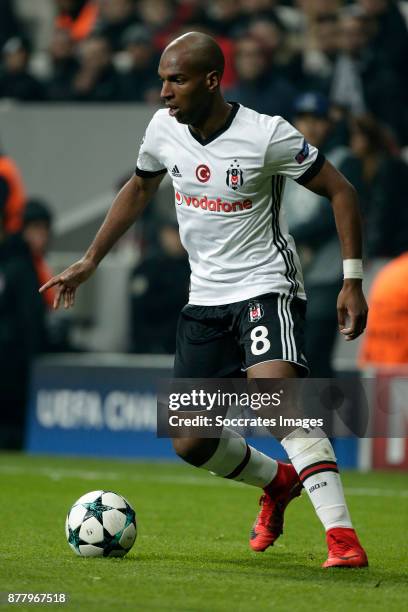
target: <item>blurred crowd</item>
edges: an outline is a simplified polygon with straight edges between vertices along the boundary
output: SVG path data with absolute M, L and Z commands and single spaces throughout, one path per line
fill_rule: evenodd
M 171 39 L 187 31 L 200 30 L 215 36 L 227 58 L 223 86 L 226 97 L 266 114 L 279 114 L 290 120 L 358 189 L 362 214 L 366 262 L 379 258 L 396 261 L 375 291 L 373 320 L 360 362 L 365 365 L 387 353 L 389 362 L 408 363 L 406 279 L 408 244 L 408 162 L 408 80 L 405 72 L 408 56 L 408 1 L 385 0 L 34 0 L 0 0 L 0 99 L 20 103 L 161 103 L 157 66 L 161 51 Z M 39 295 L 36 289 L 52 275 L 45 261 L 52 225 L 51 208 L 43 201 L 27 197 L 18 168 L 5 151 L 0 151 L 0 402 L 9 406 L 10 423 L 1 426 L 0 445 L 19 446 L 30 364 L 35 355 L 49 350 L 72 350 L 67 339 L 47 325 L 47 314 L 52 304 L 53 294 Z M 129 351 L 139 353 L 174 353 L 178 312 L 187 300 L 189 276 L 188 258 L 180 242 L 176 222 L 172 215 L 161 216 L 155 201 L 135 230 L 143 236 L 142 257 L 130 275 L 128 290 L 130 309 Z M 337 330 L 336 297 L 342 282 L 342 261 L 331 207 L 325 199 L 288 180 L 283 205 L 302 260 L 308 297 L 307 352 L 314 377 L 332 376 L 331 358 Z M 50 28 L 38 28 L 47 19 Z
M 135 0 L 42 0 L 28 3 L 24 0 L 0 0 L 0 98 L 34 102 L 46 101 L 71 102 L 144 102 L 154 104 L 159 102 L 160 85 L 157 75 L 157 61 L 165 45 L 176 36 L 191 30 L 200 30 L 215 36 L 224 51 L 227 65 L 224 77 L 224 88 L 228 96 L 261 112 L 290 116 L 294 97 L 305 91 L 317 91 L 326 95 L 338 112 L 350 112 L 354 115 L 369 112 L 389 127 L 400 146 L 408 144 L 408 95 L 405 69 L 408 52 L 407 2 L 392 0 Z M 51 23 L 46 35 L 38 26 L 38 21 L 44 18 L 44 11 Z M 41 11 L 35 19 L 34 4 Z

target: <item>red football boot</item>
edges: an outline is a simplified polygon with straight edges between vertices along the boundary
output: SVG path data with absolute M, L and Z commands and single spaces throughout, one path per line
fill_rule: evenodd
M 299 496 L 303 485 L 300 480 L 297 473 L 292 464 L 286 464 L 278 461 L 278 470 L 273 482 L 264 489 L 264 493 L 260 499 L 261 509 L 251 531 L 249 544 L 252 549 L 257 552 L 262 552 L 272 545 L 275 541 L 283 532 L 284 512 L 289 502 L 295 497 Z
M 367 556 L 359 541 L 354 529 L 338 527 L 327 530 L 326 537 L 328 548 L 328 558 L 321 567 L 327 568 L 332 567 L 364 567 L 368 566 L 368 561 Z

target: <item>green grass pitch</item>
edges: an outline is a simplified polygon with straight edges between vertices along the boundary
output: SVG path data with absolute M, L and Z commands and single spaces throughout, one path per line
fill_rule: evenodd
M 70 602 L 64 606 L 12 606 L 19 609 L 52 608 L 96 611 L 109 610 L 235 612 L 256 610 L 293 611 L 408 610 L 408 478 L 406 474 L 378 473 L 360 474 L 348 472 L 342 476 L 355 526 L 369 554 L 370 568 L 356 570 L 338 569 L 324 570 L 319 567 L 327 555 L 323 532 L 305 493 L 288 507 L 284 534 L 275 545 L 264 553 L 253 553 L 248 546 L 248 534 L 257 512 L 259 490 L 216 478 L 202 471 L 176 463 L 149 463 L 45 457 L 29 457 L 18 454 L 1 454 L 0 459 L 0 592 L 67 592 Z M 139 534 L 134 547 L 125 559 L 88 559 L 75 556 L 65 542 L 64 523 L 67 510 L 79 496 L 94 489 L 114 490 L 126 496 L 136 508 Z M 13 609 L 8 605 L 0 606 L 0 610 Z

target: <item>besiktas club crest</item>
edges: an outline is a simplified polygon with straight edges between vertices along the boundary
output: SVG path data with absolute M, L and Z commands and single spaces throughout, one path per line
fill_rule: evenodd
M 243 182 L 243 173 L 236 158 L 232 164 L 231 164 L 229 169 L 226 172 L 227 176 L 226 180 L 226 184 L 235 191 L 242 186 Z
M 255 301 L 251 301 L 249 304 L 248 316 L 249 322 L 253 323 L 259 321 L 264 315 L 264 311 L 263 307 L 260 302 Z

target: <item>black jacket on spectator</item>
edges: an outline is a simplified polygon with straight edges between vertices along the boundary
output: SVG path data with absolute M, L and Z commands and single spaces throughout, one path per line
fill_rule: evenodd
M 14 448 L 19 447 L 22 441 L 29 375 L 29 367 L 33 357 L 45 349 L 46 345 L 45 318 L 45 306 L 38 292 L 38 281 L 28 247 L 19 235 L 13 235 L 0 241 L 0 446 Z
M 350 168 L 345 169 L 351 181 L 358 191 L 363 220 L 364 241 L 366 256 L 370 258 L 381 257 L 395 257 L 408 250 L 408 208 L 407 204 L 408 182 L 408 165 L 400 158 L 384 155 L 381 160 L 375 174 L 369 182 L 363 181 L 361 162 L 354 158 L 349 161 Z
M 144 261 L 135 269 L 130 280 L 131 320 L 131 352 L 140 353 L 166 353 L 171 354 L 175 352 L 175 346 L 177 322 L 181 308 L 188 302 L 188 291 L 190 275 L 190 268 L 186 256 L 176 257 L 170 257 L 161 253 L 157 253 Z
M 382 122 L 392 127 L 396 137 L 401 144 L 405 143 L 408 136 L 406 132 L 406 103 L 404 99 L 404 90 L 397 71 L 387 62 L 387 58 L 380 52 L 376 54 L 372 48 L 366 50 L 361 59 L 360 64 L 360 70 L 365 100 L 368 110 L 372 113 Z
M 11 360 L 15 363 L 25 361 L 43 350 L 45 346 L 45 331 L 43 299 L 38 292 L 38 282 L 37 277 L 29 249 L 19 234 L 13 234 L 0 243 L 0 273 L 1 277 L 0 288 L 0 359 L 5 360 L 9 366 L 3 363 L 3 367 L 9 367 Z
M 72 58 L 54 63 L 51 77 L 48 80 L 46 84 L 47 96 L 50 100 L 57 101 L 71 100 L 73 97 L 73 93 L 72 82 L 78 70 L 79 65 L 76 59 Z
M 46 99 L 45 87 L 41 82 L 27 72 L 13 73 L 13 74 L 4 72 L 4 73 L 0 75 L 0 98 L 9 98 L 26 102 L 33 102 L 42 101 Z
M 406 66 L 408 50 L 408 31 L 406 22 L 396 2 L 389 2 L 387 10 L 377 18 L 377 31 L 371 42 L 371 47 L 378 53 L 382 54 L 387 61 L 388 65 L 397 71 L 406 83 Z
M 100 35 L 108 39 L 112 49 L 116 52 L 122 50 L 123 46 L 122 42 L 123 36 L 127 29 L 133 26 L 137 22 L 137 18 L 135 16 L 131 16 L 119 22 L 113 23 L 105 22 L 99 23 L 95 29 L 95 34 Z
M 112 65 L 100 72 L 97 80 L 92 90 L 86 93 L 74 92 L 74 99 L 83 102 L 108 102 L 123 101 L 122 85 L 122 77 Z
M 123 97 L 125 101 L 134 102 L 142 102 L 146 101 L 145 95 L 148 90 L 159 87 L 159 83 L 156 75 L 157 65 L 156 61 L 155 64 L 146 68 L 136 69 L 132 69 L 122 75 L 122 87 Z
M 288 119 L 290 115 L 293 103 L 293 99 L 296 94 L 295 90 L 287 80 L 278 76 L 274 77 L 268 73 L 255 81 L 238 81 L 236 85 L 225 93 L 227 98 L 238 102 L 260 113 L 272 115 L 280 115 Z

